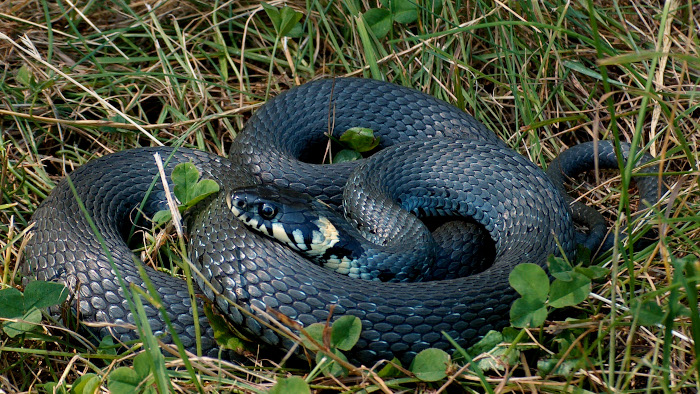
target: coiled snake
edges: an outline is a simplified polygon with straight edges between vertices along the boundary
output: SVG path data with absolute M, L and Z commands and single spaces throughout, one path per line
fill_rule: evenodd
M 229 159 L 190 149 L 152 148 L 126 150 L 90 162 L 70 174 L 79 197 L 100 232 L 116 266 L 126 282 L 144 286 L 123 237 L 138 206 L 146 216 L 164 208 L 165 197 L 160 181 L 147 193 L 157 176 L 153 152 L 167 158 L 166 175 L 180 162 L 192 162 L 206 177 L 217 181 L 222 191 L 199 206 L 188 218 L 190 259 L 202 275 L 194 275 L 200 291 L 215 303 L 232 322 L 269 344 L 288 347 L 292 344 L 261 323 L 247 316 L 228 300 L 266 320 L 259 311 L 274 309 L 304 325 L 326 321 L 333 305 L 333 318 L 349 313 L 361 318 L 363 331 L 351 358 L 365 362 L 396 356 L 405 362 L 426 347 L 449 348 L 442 331 L 466 346 L 490 330 L 507 325 L 509 306 L 516 296 L 508 283 L 509 272 L 519 263 L 530 262 L 545 266 L 548 255 L 563 252 L 570 258 L 575 254 L 576 235 L 568 203 L 541 169 L 502 143 L 491 131 L 459 109 L 423 93 L 388 83 L 363 79 L 341 78 L 310 82 L 271 99 L 255 113 L 233 144 Z M 305 193 L 334 206 L 342 204 L 348 218 L 379 245 L 381 258 L 373 259 L 386 279 L 402 280 L 416 271 L 381 267 L 413 255 L 417 237 L 431 237 L 422 229 L 404 224 L 414 216 L 399 210 L 382 217 L 387 206 L 420 213 L 437 212 L 452 217 L 463 214 L 483 227 L 495 244 L 495 259 L 489 267 L 470 276 L 414 283 L 401 282 L 383 283 L 342 275 L 317 266 L 289 246 L 250 229 L 231 212 L 231 196 L 237 188 L 263 184 Z M 31 275 L 41 280 L 60 280 L 77 293 L 80 316 L 83 320 L 118 324 L 134 322 L 108 258 L 85 218 L 66 181 L 58 185 L 33 216 L 33 235 L 26 248 L 26 266 Z M 351 127 L 368 127 L 380 135 L 382 151 L 358 162 L 329 165 L 310 164 L 316 151 L 327 143 L 329 131 L 337 134 Z M 148 268 L 147 272 L 165 304 L 175 331 L 190 350 L 195 342 L 190 300 L 185 282 Z M 600 166 L 618 167 L 611 143 L 600 143 Z M 147 317 L 154 332 L 163 333 L 166 327 L 156 309 L 146 304 Z M 211 329 L 202 315 L 203 347 L 213 355 L 216 349 Z M 116 326 L 111 333 L 121 340 L 136 339 L 136 332 Z M 574 170 L 590 168 L 594 159 L 590 153 Z M 555 167 L 569 172 L 567 164 Z

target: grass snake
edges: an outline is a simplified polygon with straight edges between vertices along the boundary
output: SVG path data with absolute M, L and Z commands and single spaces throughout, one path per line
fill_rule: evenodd
M 602 167 L 619 168 L 612 143 L 600 142 L 597 157 L 590 143 L 550 166 L 551 178 L 526 158 L 511 149 L 483 125 L 458 108 L 416 90 L 367 79 L 339 78 L 310 82 L 271 99 L 257 111 L 235 139 L 228 158 L 186 148 L 145 148 L 125 150 L 89 162 L 70 174 L 79 198 L 104 240 L 105 246 L 126 283 L 144 286 L 124 237 L 138 208 L 148 217 L 165 206 L 165 194 L 159 180 L 148 194 L 158 175 L 153 156 L 157 152 L 169 160 L 164 168 L 168 177 L 176 163 L 192 162 L 206 177 L 217 181 L 222 191 L 199 205 L 187 218 L 190 260 L 202 275 L 194 275 L 199 294 L 214 302 L 230 321 L 268 344 L 289 348 L 292 342 L 240 311 L 239 307 L 266 321 L 259 311 L 273 309 L 304 325 L 326 321 L 333 305 L 333 318 L 349 313 L 360 318 L 364 330 L 350 358 L 364 362 L 395 356 L 407 363 L 418 351 L 429 347 L 450 348 L 442 332 L 468 346 L 489 330 L 507 326 L 509 308 L 516 295 L 508 283 L 508 274 L 518 263 L 529 262 L 545 266 L 548 255 L 562 253 L 573 259 L 577 244 L 589 238 L 577 234 L 568 201 L 560 191 L 563 177 L 590 168 L 597 159 Z M 495 245 L 495 259 L 489 267 L 469 276 L 423 282 L 378 283 L 332 272 L 317 266 L 292 248 L 249 228 L 231 211 L 231 195 L 242 187 L 262 185 L 304 193 L 333 207 L 342 207 L 348 220 L 379 245 L 368 260 L 390 279 L 399 280 L 415 276 L 415 269 L 383 269 L 416 253 L 417 237 L 430 238 L 418 221 L 410 212 L 439 212 L 451 217 L 463 215 L 480 224 Z M 108 258 L 66 181 L 61 182 L 34 213 L 32 235 L 25 249 L 26 273 L 40 280 L 59 280 L 75 291 L 80 318 L 86 321 L 115 323 L 108 331 L 122 341 L 137 339 L 137 332 L 119 325 L 135 322 Z M 185 282 L 147 267 L 148 275 L 162 298 L 175 332 L 189 350 L 195 346 L 191 301 L 202 311 L 202 297 L 190 298 Z M 326 165 L 312 163 L 328 141 L 328 132 L 336 134 L 351 127 L 367 127 L 379 134 L 381 151 L 357 162 Z M 217 354 L 211 328 L 201 315 L 202 343 L 207 354 Z M 145 304 L 148 321 L 156 334 L 167 331 L 156 308 Z M 655 182 L 639 186 L 644 198 L 655 202 L 660 191 Z M 598 235 L 591 245 L 599 244 L 606 229 L 599 216 L 591 227 Z

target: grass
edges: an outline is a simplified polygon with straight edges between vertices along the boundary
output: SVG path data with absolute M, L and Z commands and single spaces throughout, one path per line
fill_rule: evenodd
M 303 14 L 299 37 L 279 37 L 260 3 L 227 1 L 83 2 L 37 0 L 0 3 L 0 177 L 1 287 L 23 287 L 19 270 L 24 238 L 32 212 L 66 173 L 96 157 L 134 147 L 182 144 L 223 155 L 252 112 L 267 98 L 311 78 L 351 75 L 378 78 L 417 88 L 464 108 L 519 152 L 543 167 L 568 146 L 594 139 L 625 140 L 663 160 L 671 188 L 666 210 L 656 211 L 647 219 L 661 234 L 656 249 L 631 253 L 623 243 L 594 263 L 612 270 L 609 276 L 595 284 L 591 295 L 575 308 L 551 316 L 545 326 L 526 331 L 527 348 L 500 369 L 475 372 L 472 366 L 454 365 L 450 377 L 429 385 L 405 374 L 381 377 L 366 367 L 347 377 L 327 378 L 316 369 L 282 366 L 262 353 L 242 365 L 192 357 L 192 370 L 184 369 L 182 360 L 167 353 L 151 384 L 180 391 L 266 391 L 279 377 L 300 376 L 316 391 L 431 391 L 660 392 L 695 392 L 699 389 L 697 283 L 700 230 L 697 147 L 700 127 L 699 1 L 611 2 L 601 0 L 490 2 L 483 0 L 444 3 L 437 13 L 421 1 L 415 22 L 393 22 L 387 36 L 378 39 L 359 14 L 378 4 L 372 1 L 270 1 L 276 7 L 288 6 Z M 35 391 L 47 383 L 74 384 L 77 378 L 91 372 L 105 388 L 108 375 L 120 367 L 133 365 L 135 353 L 95 353 L 55 322 L 48 321 L 38 337 L 24 340 L 0 335 L 0 389 L 10 392 Z M 624 168 L 620 175 L 599 184 L 586 177 L 574 185 L 581 200 L 605 213 L 614 229 L 633 225 L 629 215 L 631 168 Z M 656 305 L 664 324 L 648 324 L 637 305 Z M 542 372 L 552 362 L 562 368 Z

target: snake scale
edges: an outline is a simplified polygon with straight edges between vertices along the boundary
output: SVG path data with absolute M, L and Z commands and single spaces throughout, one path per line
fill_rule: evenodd
M 573 258 L 578 240 L 568 203 L 558 188 L 537 166 L 508 147 L 483 125 L 458 108 L 416 90 L 367 79 L 340 78 L 314 81 L 284 92 L 260 107 L 235 139 L 228 158 L 183 148 L 144 148 L 122 151 L 91 161 L 69 174 L 77 193 L 104 240 L 105 246 L 126 283 L 144 287 L 125 239 L 137 209 L 149 216 L 166 205 L 153 156 L 156 152 L 168 160 L 164 168 L 168 177 L 177 163 L 192 162 L 205 177 L 217 181 L 222 191 L 205 201 L 187 216 L 190 259 L 201 275 L 194 275 L 199 293 L 215 303 L 228 319 L 247 333 L 278 347 L 291 348 L 292 342 L 241 311 L 246 310 L 266 322 L 265 310 L 275 310 L 304 325 L 323 321 L 350 313 L 360 318 L 363 330 L 350 358 L 366 363 L 395 356 L 408 363 L 418 351 L 429 347 L 450 348 L 443 331 L 466 347 L 490 330 L 507 326 L 509 308 L 516 295 L 507 282 L 513 266 L 526 261 L 545 266 L 547 257 L 560 251 Z M 226 200 L 235 188 L 262 184 L 301 192 L 343 209 L 350 220 L 367 228 L 374 226 L 361 216 L 362 211 L 380 211 L 393 204 L 415 212 L 426 202 L 451 216 L 464 214 L 483 227 L 496 246 L 494 263 L 477 274 L 446 280 L 382 283 L 350 277 L 318 267 L 287 246 L 251 230 L 234 217 Z M 86 321 L 115 323 L 104 331 L 123 341 L 137 339 L 136 331 L 121 326 L 135 323 L 109 260 L 66 181 L 61 182 L 33 215 L 34 227 L 24 255 L 27 274 L 38 279 L 61 281 L 74 291 L 80 318 Z M 367 127 L 380 136 L 380 152 L 359 162 L 325 165 L 310 163 L 328 141 L 328 131 L 338 134 L 351 127 Z M 189 350 L 195 346 L 191 301 L 185 282 L 147 267 L 148 275 L 162 298 L 175 332 Z M 365 230 L 395 249 L 411 242 L 401 221 L 406 215 L 392 211 L 389 230 Z M 573 157 L 554 167 L 564 175 L 592 167 L 593 157 L 590 153 L 584 161 Z M 202 343 L 206 354 L 217 354 L 211 327 L 201 315 Z M 611 143 L 599 143 L 601 166 L 617 167 L 617 160 Z M 150 326 L 157 335 L 167 330 L 156 308 L 144 305 Z M 202 312 L 202 296 L 193 298 Z M 659 190 L 650 185 L 648 194 Z

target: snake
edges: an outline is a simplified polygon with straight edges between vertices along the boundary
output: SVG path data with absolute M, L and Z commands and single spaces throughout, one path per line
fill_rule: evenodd
M 575 216 L 596 216 L 568 200 L 561 185 L 566 176 L 592 168 L 597 161 L 601 168 L 617 168 L 628 159 L 629 146 L 603 141 L 578 145 L 551 164 L 549 175 L 497 137 L 492 131 L 461 109 L 425 93 L 391 83 L 361 78 L 331 78 L 308 82 L 277 95 L 257 109 L 233 141 L 228 157 L 182 147 L 149 147 L 129 149 L 89 161 L 60 182 L 34 213 L 23 265 L 26 277 L 64 283 L 73 294 L 74 308 L 82 321 L 104 323 L 98 332 L 124 342 L 138 340 L 137 322 L 123 289 L 147 288 L 127 239 L 141 220 L 167 207 L 167 197 L 153 155 L 157 153 L 164 159 L 165 181 L 172 187 L 171 172 L 180 163 L 193 163 L 203 178 L 215 180 L 221 189 L 185 214 L 189 257 L 196 286 L 194 296 L 185 281 L 145 265 L 144 269 L 168 316 L 168 324 L 155 306 L 144 302 L 144 316 L 151 330 L 168 342 L 176 335 L 187 350 L 194 350 L 198 339 L 205 355 L 219 354 L 212 327 L 203 312 L 205 305 L 212 305 L 243 333 L 278 348 L 292 349 L 296 343 L 270 322 L 272 310 L 303 327 L 330 322 L 345 314 L 359 317 L 363 331 L 349 358 L 365 364 L 395 357 L 407 363 L 425 348 L 453 349 L 448 337 L 461 346 L 471 345 L 488 332 L 508 326 L 509 307 L 518 296 L 507 277 L 518 263 L 533 263 L 545 268 L 549 255 L 574 259 L 578 245 L 592 238 L 589 248 L 600 244 L 607 229 L 599 217 L 590 220 L 590 234 L 584 236 L 575 225 Z M 493 255 L 487 265 L 463 275 L 465 262 L 443 264 L 428 275 L 441 247 L 426 224 L 431 216 L 442 217 L 459 232 L 470 222 L 481 236 L 492 243 Z M 379 138 L 378 152 L 355 162 L 323 164 L 321 158 L 330 138 L 352 127 L 370 128 Z M 651 180 L 639 188 L 643 198 L 653 204 L 666 189 Z M 193 306 L 197 306 L 199 331 L 194 327 Z M 454 275 L 440 279 L 435 271 L 449 271 Z M 650 157 L 635 158 L 639 164 L 650 161 Z M 465 239 L 462 249 L 473 249 Z

